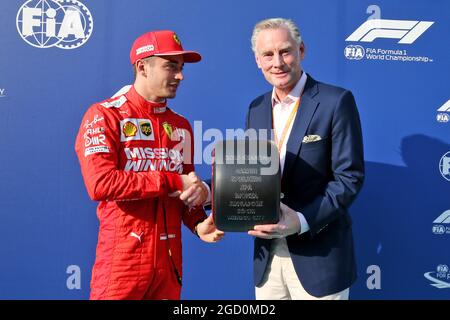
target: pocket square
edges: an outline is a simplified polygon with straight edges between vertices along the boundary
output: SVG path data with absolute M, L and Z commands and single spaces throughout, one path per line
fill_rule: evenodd
M 319 141 L 322 139 L 321 136 L 317 135 L 308 135 L 304 136 L 304 137 L 302 141 L 304 143 L 308 143 L 312 142 Z

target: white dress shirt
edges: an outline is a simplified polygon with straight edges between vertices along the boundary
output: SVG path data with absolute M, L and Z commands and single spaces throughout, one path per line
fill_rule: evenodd
M 287 123 L 289 117 L 302 93 L 306 83 L 307 77 L 306 73 L 304 71 L 301 77 L 295 86 L 283 100 L 279 100 L 276 94 L 275 88 L 273 88 L 272 95 L 273 117 L 273 126 L 277 134 L 277 138 L 280 139 Z M 291 122 L 280 150 L 280 161 L 281 171 L 283 174 L 286 152 L 286 147 L 294 121 Z M 301 228 L 299 234 L 309 231 L 309 226 L 303 214 L 299 212 L 297 213 L 300 220 Z

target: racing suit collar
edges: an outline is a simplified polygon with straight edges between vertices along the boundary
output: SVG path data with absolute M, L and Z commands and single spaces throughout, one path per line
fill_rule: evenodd
M 167 107 L 167 101 L 160 103 L 149 101 L 148 101 L 143 97 L 135 90 L 134 85 L 130 87 L 130 89 L 125 95 L 128 101 L 130 101 L 137 106 L 146 110 L 152 114 L 157 113 L 163 113 L 166 111 Z

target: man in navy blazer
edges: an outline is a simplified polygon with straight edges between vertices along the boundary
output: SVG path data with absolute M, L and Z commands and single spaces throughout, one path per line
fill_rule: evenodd
M 316 81 L 302 70 L 301 63 L 305 53 L 305 47 L 297 27 L 291 20 L 276 18 L 259 22 L 253 30 L 252 45 L 257 64 L 268 82 L 273 86 L 273 90 L 257 98 L 250 104 L 246 123 L 247 129 L 274 129 L 274 139 L 279 148 L 282 172 L 281 190 L 283 195 L 280 221 L 276 224 L 255 226 L 248 234 L 255 236 L 254 255 L 254 279 L 257 299 L 348 299 L 349 289 L 356 279 L 356 269 L 350 216 L 348 210 L 361 188 L 364 180 L 364 164 L 362 134 L 359 116 L 354 98 L 350 91 Z

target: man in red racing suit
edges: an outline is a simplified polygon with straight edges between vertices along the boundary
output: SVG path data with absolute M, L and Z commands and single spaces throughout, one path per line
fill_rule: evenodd
M 200 204 L 206 199 L 207 191 L 194 172 L 193 157 L 193 133 L 188 121 L 168 108 L 166 98 L 174 98 L 178 83 L 183 79 L 182 70 L 183 62 L 198 62 L 201 58 L 199 54 L 183 50 L 176 35 L 170 31 L 157 31 L 144 34 L 135 41 L 130 56 L 136 75 L 135 83 L 126 93 L 96 104 L 90 107 L 82 120 L 75 147 L 88 193 L 93 200 L 100 201 L 96 212 L 100 223 L 96 257 L 91 280 L 91 299 L 180 299 L 182 268 L 181 221 L 204 241 L 213 242 L 221 239 L 224 234 L 216 229 L 211 217 L 207 217 Z M 195 188 L 194 196 L 189 199 L 183 199 L 183 191 L 192 194 Z

